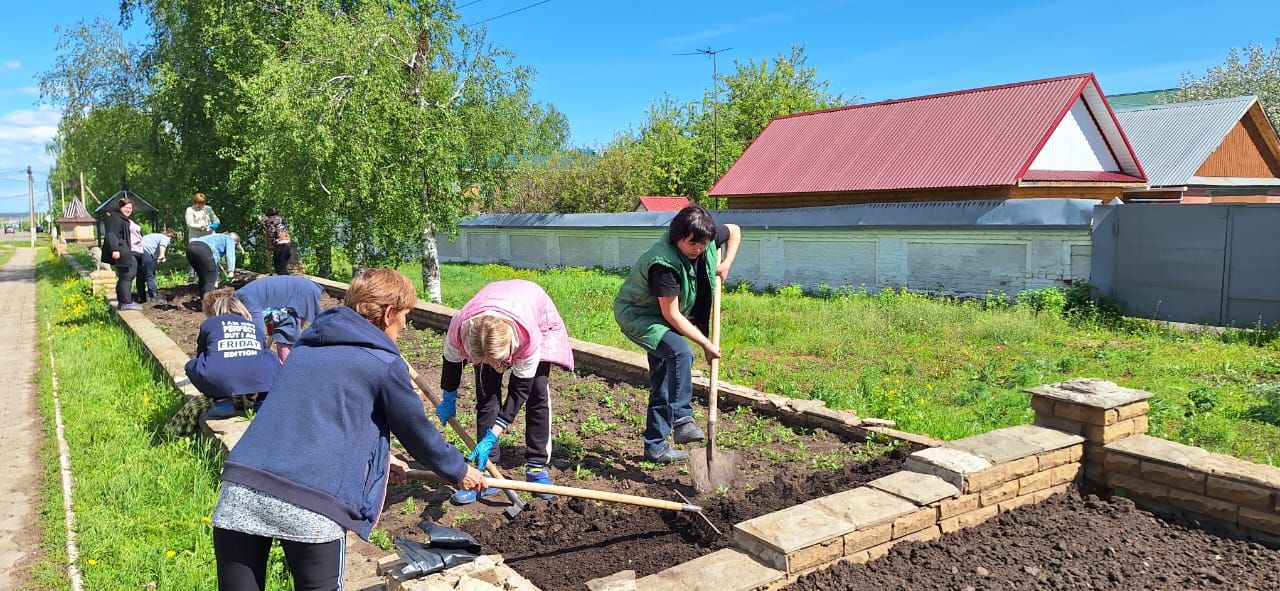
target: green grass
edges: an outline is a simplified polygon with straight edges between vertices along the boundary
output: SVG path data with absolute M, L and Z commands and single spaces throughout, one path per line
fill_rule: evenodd
M 1052 312 L 1037 312 L 1029 305 L 994 305 L 890 291 L 875 294 L 843 292 L 815 298 L 790 287 L 768 295 L 730 289 L 723 301 L 723 378 L 732 382 L 795 398 L 823 400 L 833 408 L 856 410 L 861 416 L 894 419 L 903 430 L 954 439 L 1033 420 L 1025 388 L 1075 377 L 1097 377 L 1153 392 L 1151 434 L 1259 462 L 1280 465 L 1280 416 L 1266 410 L 1272 401 L 1254 386 L 1280 381 L 1280 341 L 1275 334 L 1229 330 L 1221 336 L 1180 332 L 1146 321 L 1095 322 L 1069 319 Z M 615 273 L 580 269 L 524 270 L 498 265 L 443 265 L 444 304 L 458 308 L 487 282 L 520 277 L 540 283 L 555 301 L 574 338 L 637 350 L 619 331 L 612 317 L 612 299 L 623 278 Z M 400 267 L 416 283 L 421 282 L 418 265 Z
M 45 504 L 41 509 L 45 556 L 33 568 L 33 583 L 42 589 L 66 589 L 63 517 L 48 364 L 50 346 L 55 354 L 66 435 L 71 452 L 81 564 L 87 589 L 210 589 L 216 587 L 209 517 L 217 496 L 221 460 L 203 439 L 162 439 L 156 433 L 180 403 L 180 394 L 153 369 L 140 347 L 111 317 L 104 303 L 89 296 L 87 282 L 79 279 L 66 264 L 42 251 L 38 269 L 38 316 L 40 324 L 40 408 L 45 419 L 44 488 Z M 278 548 L 270 570 L 274 589 L 286 588 Z M 52 322 L 52 330 L 45 330 L 45 321 Z

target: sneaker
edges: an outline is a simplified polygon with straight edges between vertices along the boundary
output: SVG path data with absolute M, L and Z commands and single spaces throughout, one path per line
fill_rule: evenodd
M 688 452 L 676 449 L 666 444 L 664 448 L 655 453 L 646 451 L 643 458 L 648 461 L 660 463 L 669 463 L 679 461 L 687 460 L 689 456 Z
M 160 301 L 160 295 L 156 291 L 150 291 L 147 295 L 148 300 Z
M 120 305 L 118 308 L 119 311 L 139 311 L 144 310 L 142 306 L 136 303 L 130 303 Z
M 526 468 L 525 476 L 527 482 L 548 485 L 552 485 L 553 483 L 545 467 L 535 466 L 530 466 Z M 553 500 L 558 496 L 550 493 L 535 493 L 534 496 L 540 499 L 547 500 Z
M 703 441 L 705 439 L 705 435 L 701 429 L 696 425 L 692 417 L 686 417 L 677 421 L 673 429 L 672 440 L 678 444 L 684 444 Z
M 452 498 L 452 502 L 457 505 L 463 505 L 472 503 L 482 496 L 487 497 L 501 492 L 501 489 L 493 488 L 487 488 L 481 494 L 471 490 L 457 490 Z
M 206 420 L 214 420 L 230 418 L 236 415 L 235 401 L 232 397 L 214 400 L 211 407 L 207 412 L 205 416 Z

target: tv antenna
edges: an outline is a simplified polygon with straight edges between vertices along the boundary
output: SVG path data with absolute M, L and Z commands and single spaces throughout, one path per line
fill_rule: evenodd
M 702 49 L 698 49 L 693 52 L 674 54 L 679 56 L 698 55 L 703 55 L 711 59 L 713 66 L 713 74 L 712 78 L 713 86 L 713 102 L 712 106 L 713 114 L 713 158 L 711 175 L 713 184 L 718 173 L 718 85 L 717 54 L 729 51 L 733 48 L 713 49 L 709 46 Z

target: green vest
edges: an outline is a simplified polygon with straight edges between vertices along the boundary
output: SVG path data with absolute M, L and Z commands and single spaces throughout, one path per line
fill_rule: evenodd
M 649 293 L 649 270 L 655 263 L 675 270 L 681 286 L 679 298 L 680 312 L 687 317 L 692 311 L 697 295 L 697 273 L 693 261 L 684 256 L 675 245 L 668 241 L 669 234 L 664 232 L 663 237 L 642 254 L 632 268 L 627 279 L 620 288 L 614 302 L 614 316 L 624 335 L 633 341 L 649 350 L 655 350 L 664 335 L 672 329 L 663 316 L 659 307 L 657 298 Z M 709 242 L 705 255 L 706 277 L 714 278 L 719 259 L 714 239 Z

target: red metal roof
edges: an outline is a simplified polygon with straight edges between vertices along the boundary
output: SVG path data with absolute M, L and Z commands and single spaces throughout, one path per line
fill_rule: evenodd
M 1016 185 L 1059 123 L 1088 86 L 1095 90 L 1085 98 L 1106 105 L 1092 73 L 1054 78 L 776 117 L 708 194 L 716 196 L 849 192 Z M 1095 119 L 1111 118 L 1102 124 L 1112 150 L 1128 161 L 1132 151 L 1108 108 L 1091 108 Z M 1125 169 L 1143 177 L 1135 155 Z M 1099 181 L 1085 174 L 1060 180 Z
M 690 205 L 690 201 L 687 197 L 677 196 L 643 196 L 638 199 L 645 211 L 678 211 Z

